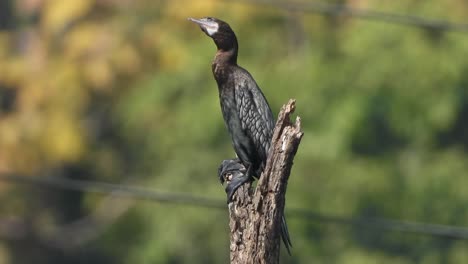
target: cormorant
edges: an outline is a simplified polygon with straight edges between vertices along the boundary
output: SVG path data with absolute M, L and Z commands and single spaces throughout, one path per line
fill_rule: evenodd
M 252 177 L 260 178 L 268 157 L 275 121 L 271 110 L 265 97 L 255 81 L 248 71 L 237 65 L 238 45 L 236 35 L 227 23 L 215 18 L 207 17 L 200 19 L 189 18 L 189 20 L 199 25 L 202 31 L 213 40 L 217 47 L 217 51 L 212 64 L 212 71 L 218 86 L 221 108 L 226 126 L 231 136 L 234 149 L 238 158 L 246 169 L 245 173 L 241 173 L 232 178 L 226 189 L 229 202 L 239 186 L 248 181 L 254 180 Z M 283 215 L 282 228 L 282 236 L 289 251 L 290 242 Z M 222 175 L 219 175 L 222 182 Z
M 237 60 L 238 46 L 237 39 L 233 31 L 228 24 L 218 19 L 208 17 L 200 19 L 189 19 L 198 24 L 202 30 L 204 32 L 213 39 L 218 49 L 212 65 L 213 74 L 218 86 L 221 108 L 226 126 L 231 136 L 234 149 L 238 157 L 248 170 L 243 177 L 234 179 L 228 187 L 228 201 L 240 185 L 250 180 L 252 176 L 259 178 L 265 165 L 270 147 L 270 144 L 275 123 L 272 112 L 262 92 L 250 74 L 244 69 L 237 65 Z

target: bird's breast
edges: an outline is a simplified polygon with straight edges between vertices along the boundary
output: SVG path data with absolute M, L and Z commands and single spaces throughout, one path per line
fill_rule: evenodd
M 230 73 L 229 67 L 223 64 L 214 61 L 212 65 L 212 70 L 214 77 L 217 82 L 220 89 L 222 88 L 219 86 L 225 86 L 225 84 L 229 81 Z

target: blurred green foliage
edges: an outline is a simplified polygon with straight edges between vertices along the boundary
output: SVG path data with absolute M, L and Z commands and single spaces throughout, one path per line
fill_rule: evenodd
M 217 88 L 211 74 L 210 62 L 216 47 L 196 26 L 186 21 L 187 17 L 215 16 L 229 22 L 237 34 L 240 44 L 239 64 L 251 71 L 276 112 L 289 98 L 297 98 L 297 114 L 301 116 L 305 133 L 288 186 L 287 207 L 302 208 L 333 215 L 381 217 L 462 226 L 468 226 L 468 59 L 468 34 L 439 32 L 398 25 L 360 20 L 345 16 L 327 17 L 287 11 L 267 6 L 225 1 L 76 0 L 3 0 L 0 4 L 0 172 L 40 177 L 52 176 L 113 182 L 136 182 L 160 190 L 190 193 L 220 199 L 226 198 L 215 174 L 220 160 L 234 156 L 220 113 Z M 44 243 L 39 234 L 90 215 L 104 198 L 97 195 L 24 187 L 1 182 L 0 189 L 2 219 L 22 219 L 28 229 L 17 237 L 0 240 L 0 263 L 228 263 L 228 212 L 138 201 L 124 210 L 92 240 L 77 248 L 65 249 Z M 283 256 L 282 263 L 468 263 L 468 242 L 307 221 L 290 217 L 289 224 L 294 246 L 292 257 Z M 463 1 L 355 1 L 339 1 L 356 7 L 461 21 L 468 16 L 468 4 Z

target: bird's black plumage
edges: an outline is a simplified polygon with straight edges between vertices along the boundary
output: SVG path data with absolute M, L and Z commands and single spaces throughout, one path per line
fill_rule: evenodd
M 200 19 L 188 19 L 199 25 L 203 32 L 212 38 L 217 47 L 217 51 L 212 64 L 212 71 L 218 86 L 221 108 L 226 126 L 231 136 L 234 149 L 243 166 L 244 171 L 237 169 L 235 175 L 227 186 L 226 190 L 228 197 L 228 203 L 239 186 L 255 177 L 259 178 L 265 166 L 268 157 L 275 121 L 271 110 L 265 97 L 255 81 L 248 71 L 237 65 L 238 45 L 236 35 L 227 23 L 218 19 L 208 17 Z M 290 241 L 283 215 L 282 228 L 282 237 L 289 252 Z M 222 182 L 224 173 L 219 170 L 219 176 Z M 235 166 L 232 162 L 221 165 L 220 169 L 230 164 Z
M 247 172 L 244 179 L 237 181 L 233 181 L 229 187 L 229 198 L 241 184 L 249 180 L 250 176 L 260 177 L 266 163 L 275 122 L 269 105 L 262 92 L 253 78 L 248 71 L 237 65 L 237 61 L 238 45 L 236 36 L 228 24 L 218 19 L 212 18 L 205 18 L 198 20 L 191 20 L 200 25 L 201 29 L 214 40 L 218 50 L 212 64 L 212 68 L 213 74 L 218 85 L 221 108 L 226 126 L 231 136 L 234 149 L 238 157 L 247 168 Z

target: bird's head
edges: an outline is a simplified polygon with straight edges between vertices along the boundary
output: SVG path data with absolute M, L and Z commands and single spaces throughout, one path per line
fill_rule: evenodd
M 187 19 L 199 25 L 202 31 L 208 36 L 212 38 L 219 49 L 224 50 L 229 50 L 235 47 L 237 50 L 237 40 L 235 35 L 229 24 L 219 19 L 210 17 L 205 17 L 200 19 L 189 18 Z

